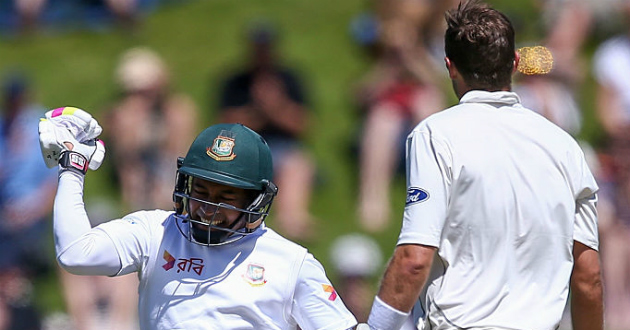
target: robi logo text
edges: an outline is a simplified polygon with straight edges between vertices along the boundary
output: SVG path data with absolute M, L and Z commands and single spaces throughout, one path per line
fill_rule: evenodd
M 176 265 L 177 267 L 177 273 L 184 272 L 190 273 L 191 271 L 197 274 L 197 275 L 201 275 L 204 267 L 204 260 L 200 258 L 188 258 L 190 259 L 183 258 L 175 259 L 169 252 L 165 250 L 163 255 L 163 259 L 168 262 L 161 267 L 168 271 Z

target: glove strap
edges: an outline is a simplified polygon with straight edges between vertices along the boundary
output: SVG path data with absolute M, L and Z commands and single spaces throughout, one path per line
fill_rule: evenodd
M 67 171 L 71 171 L 83 175 L 87 173 L 89 163 L 86 157 L 79 153 L 71 151 L 63 151 L 60 157 L 59 162 L 60 168 L 61 166 L 60 172 Z

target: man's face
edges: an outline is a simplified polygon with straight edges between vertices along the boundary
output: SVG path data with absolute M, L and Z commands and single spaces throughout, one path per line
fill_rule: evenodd
M 190 196 L 193 198 L 210 202 L 228 204 L 235 207 L 244 209 L 249 202 L 250 194 L 244 189 L 232 187 L 212 182 L 197 178 L 193 178 Z M 195 220 L 209 224 L 216 227 L 229 228 L 233 230 L 237 230 L 243 227 L 244 223 L 233 226 L 235 222 L 240 220 L 241 211 L 226 208 L 222 208 L 190 199 L 189 201 L 190 217 Z M 208 230 L 206 226 L 195 224 L 199 229 Z

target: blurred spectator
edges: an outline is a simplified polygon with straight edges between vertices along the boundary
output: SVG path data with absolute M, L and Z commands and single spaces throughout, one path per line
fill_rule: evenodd
M 279 188 L 273 219 L 276 226 L 281 233 L 293 239 L 303 240 L 310 238 L 315 220 L 308 210 L 310 202 L 316 168 L 314 161 L 305 149 L 303 142 L 309 123 L 309 112 L 306 91 L 302 82 L 296 71 L 283 65 L 277 52 L 278 31 L 265 22 L 254 25 L 248 32 L 249 61 L 243 69 L 228 76 L 222 83 L 219 108 L 219 122 L 241 123 L 251 128 L 261 135 L 268 143 L 272 152 L 274 165 L 274 178 Z
M 375 275 L 380 272 L 383 260 L 381 251 L 377 243 L 369 236 L 357 233 L 352 233 L 337 237 L 332 244 L 330 250 L 330 258 L 333 264 L 334 270 L 338 276 L 339 280 L 336 286 L 337 291 L 342 298 L 348 308 L 355 316 L 358 322 L 366 322 L 368 317 L 376 289 L 373 285 L 375 279 Z
M 546 1 L 538 1 L 544 22 L 546 34 L 542 43 L 551 53 L 553 57 L 553 69 L 546 75 L 517 75 L 513 88 L 520 96 L 524 106 L 538 112 L 574 136 L 580 134 L 582 122 L 582 111 L 580 107 L 580 101 L 575 97 L 584 82 L 587 64 L 583 56 L 583 47 L 593 28 L 593 13 L 587 0 L 548 0 Z
M 138 13 L 139 5 L 139 0 L 103 0 L 106 6 L 114 17 L 116 23 L 120 25 L 125 28 L 132 28 L 136 25 L 139 18 L 139 11 Z M 85 2 L 94 2 L 94 0 L 82 0 Z
M 133 48 L 123 54 L 116 70 L 116 77 L 122 89 L 122 94 L 107 111 L 104 123 L 107 136 L 105 140 L 108 144 L 108 153 L 115 168 L 115 172 L 125 205 L 125 209 L 149 209 L 158 208 L 169 209 L 173 207 L 171 198 L 176 169 L 176 158 L 184 154 L 197 133 L 198 111 L 195 102 L 186 94 L 175 92 L 171 89 L 169 72 L 162 58 L 149 48 Z
M 7 0 L 0 2 L 0 27 L 7 29 L 12 29 L 25 34 L 31 33 L 41 28 L 60 27 L 74 27 L 78 26 L 85 27 L 100 28 L 111 23 L 126 29 L 133 29 L 139 22 L 143 14 L 153 9 L 161 0 Z
M 606 185 L 602 190 L 610 196 L 608 200 L 612 216 L 608 222 L 600 221 L 600 231 L 602 246 L 602 258 L 606 304 L 605 321 L 612 330 L 630 329 L 630 247 L 627 243 L 630 238 L 630 89 L 630 23 L 623 32 L 603 42 L 598 48 L 593 58 L 594 74 L 598 85 L 597 89 L 596 106 L 597 113 L 607 138 L 603 154 L 608 175 L 604 177 Z M 619 12 L 624 13 L 626 25 L 630 17 L 630 1 L 624 0 Z
M 0 205 L 0 330 L 15 330 L 19 329 L 32 330 L 41 328 L 40 316 L 33 303 L 33 278 L 51 270 L 47 241 L 48 222 L 56 188 L 56 170 L 46 168 L 39 149 L 38 126 L 39 118 L 43 116 L 45 109 L 33 101 L 28 82 L 22 74 L 10 74 L 2 83 L 2 105 L 0 121 Z
M 441 17 L 444 10 L 453 1 L 399 1 L 381 0 L 376 3 L 376 22 L 371 26 L 379 31 L 374 36 L 378 38 L 370 48 L 375 59 L 374 65 L 358 84 L 357 95 L 359 106 L 364 112 L 363 126 L 360 139 L 359 162 L 360 167 L 358 212 L 363 228 L 369 231 L 376 232 L 383 230 L 389 222 L 390 214 L 390 201 L 389 194 L 391 182 L 398 169 L 402 168 L 404 156 L 404 140 L 411 129 L 423 119 L 444 107 L 445 70 L 437 70 L 443 67 L 443 51 L 433 56 L 433 44 L 436 34 L 441 38 L 444 32 L 440 25 L 436 25 L 435 16 Z
M 14 3 L 18 21 L 19 29 L 24 32 L 30 32 L 38 26 L 38 22 L 41 15 L 46 5 L 47 0 L 12 0 Z

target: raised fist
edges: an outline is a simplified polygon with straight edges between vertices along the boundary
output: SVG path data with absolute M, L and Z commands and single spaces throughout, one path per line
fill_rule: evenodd
M 68 169 L 78 171 L 84 174 L 88 168 L 95 170 L 99 168 L 104 158 L 105 152 L 104 142 L 96 138 L 103 131 L 96 120 L 86 111 L 72 107 L 56 108 L 47 112 L 44 117 L 40 119 L 39 128 L 39 136 L 41 151 L 47 166 L 51 168 L 59 164 Z

